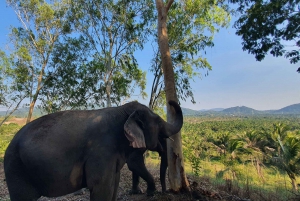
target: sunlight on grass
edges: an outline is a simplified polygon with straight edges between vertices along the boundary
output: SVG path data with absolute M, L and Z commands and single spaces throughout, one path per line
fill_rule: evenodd
M 5 124 L 0 127 L 0 161 L 3 161 L 3 157 L 6 149 L 10 141 L 11 141 L 15 134 L 22 126 L 18 126 L 20 125 L 13 123 L 9 123 L 11 124 Z

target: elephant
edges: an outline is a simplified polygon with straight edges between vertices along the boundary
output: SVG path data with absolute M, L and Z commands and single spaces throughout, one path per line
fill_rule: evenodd
M 4 160 L 4 170 L 11 201 L 27 201 L 37 200 L 40 196 L 53 197 L 60 196 L 71 193 L 83 188 L 90 189 L 90 201 L 113 201 L 117 199 L 117 193 L 120 177 L 120 171 L 131 154 L 138 150 L 162 150 L 162 146 L 159 139 L 167 138 L 179 132 L 183 123 L 183 118 L 180 106 L 174 101 L 169 101 L 170 106 L 174 109 L 176 117 L 172 123 L 165 122 L 161 117 L 154 113 L 147 107 L 137 102 L 132 102 L 116 107 L 112 107 L 95 110 L 73 110 L 57 112 L 43 116 L 27 124 L 18 131 L 10 143 L 5 153 Z
M 149 172 L 146 167 L 144 161 L 144 154 L 146 150 L 136 149 L 130 155 L 127 160 L 127 165 L 130 171 L 132 171 L 132 188 L 130 192 L 132 194 L 138 194 L 143 193 L 143 192 L 139 186 L 139 177 L 141 177 L 146 181 L 147 185 L 147 195 L 149 196 L 153 196 L 155 191 L 156 191 L 155 182 L 153 177 Z M 161 149 L 158 149 L 154 151 L 158 152 L 161 158 L 160 167 L 160 181 L 162 189 L 162 192 L 166 192 L 166 171 L 168 166 L 167 155 L 167 150 L 166 139 L 160 137 L 159 141 L 161 145 Z

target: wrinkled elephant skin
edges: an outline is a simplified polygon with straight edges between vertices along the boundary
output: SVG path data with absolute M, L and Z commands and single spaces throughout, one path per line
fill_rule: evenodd
M 156 151 L 162 147 L 159 139 L 166 138 L 177 133 L 181 129 L 183 120 L 181 108 L 175 101 L 168 102 L 174 109 L 177 115 L 176 120 L 171 124 L 166 122 L 148 108 L 137 102 L 128 103 L 122 106 L 95 110 L 79 110 L 58 112 L 41 117 L 24 126 L 13 138 L 6 151 L 4 159 L 4 167 L 6 179 L 11 201 L 28 201 L 37 200 L 40 196 L 55 197 L 60 196 L 77 191 L 82 188 L 88 188 L 90 191 L 90 200 L 95 201 L 112 201 L 116 200 L 118 187 L 120 178 L 120 171 L 123 166 L 131 154 L 138 150 L 145 150 L 147 149 Z

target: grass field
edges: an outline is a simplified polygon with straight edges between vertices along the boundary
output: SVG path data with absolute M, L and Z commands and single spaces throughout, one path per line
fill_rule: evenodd
M 186 171 L 189 175 L 209 184 L 214 187 L 214 190 L 227 192 L 231 195 L 233 194 L 241 198 L 248 198 L 251 200 L 268 200 L 273 201 L 296 200 L 300 198 L 299 192 L 292 191 L 291 181 L 285 171 L 269 163 L 261 163 L 259 166 L 260 174 L 258 174 L 257 164 L 250 160 L 248 155 L 242 154 L 239 160 L 234 161 L 224 157 L 220 157 L 213 147 L 208 146 L 210 137 L 218 139 L 224 133 L 229 132 L 234 135 L 250 130 L 265 128 L 271 130 L 274 123 L 283 122 L 290 127 L 288 132 L 299 134 L 300 124 L 300 118 L 294 118 L 261 118 L 257 119 L 253 118 L 202 118 L 192 118 L 185 118 L 185 122 L 182 130 L 183 148 L 185 159 L 185 167 Z M 19 119 L 10 118 L 10 124 L 5 124 L 0 127 L 0 162 L 2 162 L 5 151 L 10 141 L 18 130 L 21 128 L 24 122 Z M 147 152 L 147 163 L 156 166 L 160 159 L 157 153 Z M 300 182 L 300 177 L 297 176 L 296 181 Z

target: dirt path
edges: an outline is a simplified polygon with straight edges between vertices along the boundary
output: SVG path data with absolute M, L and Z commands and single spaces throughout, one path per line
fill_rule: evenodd
M 3 123 L 6 124 L 15 123 L 19 125 L 23 125 L 21 126 L 25 125 L 26 121 L 26 118 L 18 118 L 14 117 L 5 122 Z

